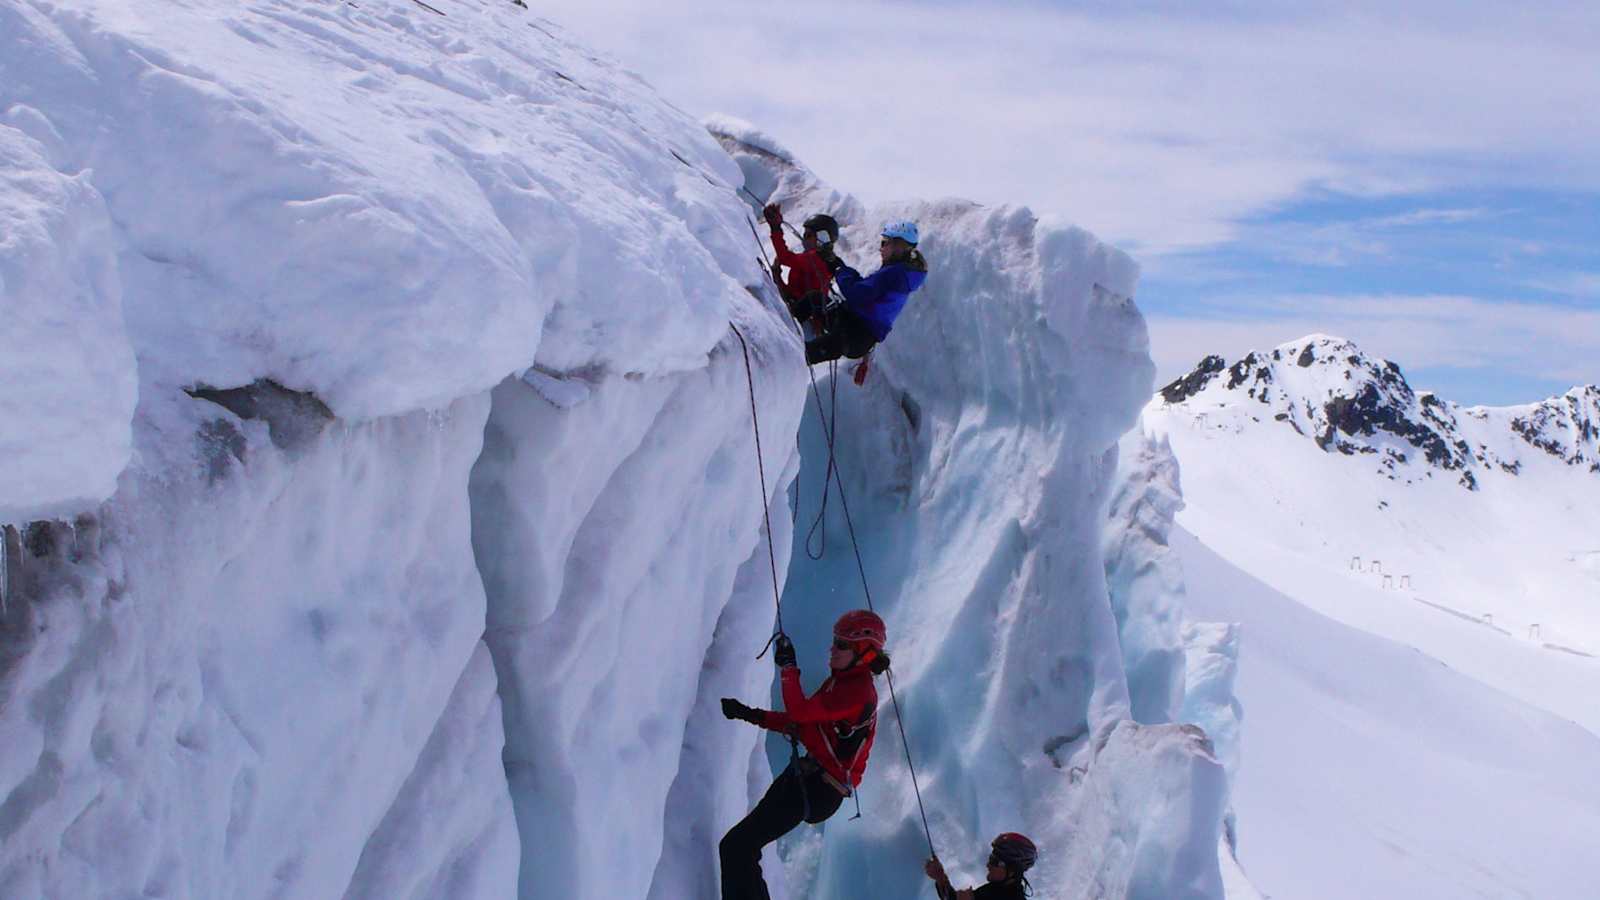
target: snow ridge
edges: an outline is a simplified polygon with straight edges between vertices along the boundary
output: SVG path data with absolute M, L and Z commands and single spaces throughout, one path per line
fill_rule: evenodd
M 1530 446 L 1569 466 L 1600 474 L 1600 387 L 1580 386 L 1563 396 L 1527 406 L 1502 408 L 1466 407 L 1411 388 L 1397 363 L 1368 357 L 1350 341 L 1323 335 L 1311 335 L 1262 353 L 1253 351 L 1230 365 L 1219 356 L 1207 356 L 1189 373 L 1160 390 L 1161 401 L 1202 418 L 1226 408 L 1248 410 L 1252 421 L 1266 415 L 1314 441 L 1323 451 L 1375 458 L 1385 476 L 1408 483 L 1440 473 L 1454 478 L 1461 487 L 1474 492 L 1485 475 L 1517 475 Z

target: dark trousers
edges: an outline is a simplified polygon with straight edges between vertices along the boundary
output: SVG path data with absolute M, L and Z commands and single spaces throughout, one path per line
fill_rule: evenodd
M 770 896 L 761 871 L 760 861 L 763 848 L 790 831 L 802 822 L 817 824 L 831 817 L 842 804 L 844 797 L 823 778 L 821 771 L 809 758 L 791 763 L 777 778 L 752 811 L 726 834 L 719 845 L 722 900 L 769 900 Z
M 797 299 L 791 299 L 785 298 L 785 302 L 793 316 L 801 322 L 821 321 L 824 316 L 828 300 L 828 295 L 820 291 L 812 291 Z
M 878 341 L 865 321 L 842 307 L 835 307 L 827 312 L 825 333 L 806 343 L 806 356 L 808 365 L 837 359 L 843 357 L 858 359 L 866 355 Z

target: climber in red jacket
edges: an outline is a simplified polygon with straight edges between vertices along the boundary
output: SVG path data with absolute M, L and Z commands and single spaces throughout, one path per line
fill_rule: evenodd
M 806 755 L 796 757 L 774 782 L 753 810 L 726 834 L 720 844 L 722 900 L 767 900 L 769 896 L 760 868 L 761 849 L 804 821 L 815 825 L 831 817 L 861 781 L 875 733 L 877 697 L 873 676 L 887 670 L 889 661 L 884 649 L 887 633 L 882 619 L 867 609 L 847 613 L 836 622 L 829 662 L 832 673 L 811 697 L 804 696 L 792 642 L 780 634 L 773 654 L 780 673 L 783 712 L 753 709 L 729 697 L 722 700 L 723 715 L 789 735 L 805 747 Z
M 832 277 L 830 262 L 834 257 L 834 246 L 840 229 L 835 218 L 825 214 L 817 214 L 805 219 L 802 232 L 803 252 L 797 253 L 790 251 L 782 232 L 783 218 L 777 204 L 768 204 L 763 210 L 763 216 L 771 230 L 771 240 L 776 254 L 771 273 L 791 313 L 802 322 L 818 315 L 825 304 Z M 787 280 L 782 274 L 785 267 L 789 270 Z

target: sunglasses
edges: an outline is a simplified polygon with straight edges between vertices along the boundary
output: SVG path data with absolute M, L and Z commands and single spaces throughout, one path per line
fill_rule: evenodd
M 849 641 L 837 637 L 833 642 L 833 648 L 839 650 L 850 650 L 854 649 L 853 644 Z

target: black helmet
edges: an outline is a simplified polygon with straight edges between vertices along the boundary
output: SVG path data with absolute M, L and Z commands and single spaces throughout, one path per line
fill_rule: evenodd
M 992 859 L 1002 864 L 1009 870 L 1018 874 L 1025 872 L 1035 864 L 1037 857 L 1037 849 L 1031 840 L 1022 834 L 1009 832 L 1000 835 L 993 840 L 992 845 L 993 850 Z
M 816 232 L 819 236 L 819 243 L 826 244 L 834 243 L 837 239 L 839 231 L 838 223 L 832 216 L 825 214 L 814 214 L 806 219 L 803 224 L 803 231 L 808 232 Z M 825 239 L 821 236 L 825 234 Z

